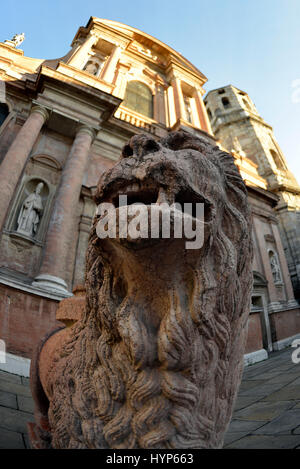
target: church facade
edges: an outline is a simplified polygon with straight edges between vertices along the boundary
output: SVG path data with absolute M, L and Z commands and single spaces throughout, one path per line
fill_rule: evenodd
M 244 138 L 229 124 L 222 130 L 213 112 L 216 91 L 210 92 L 203 100 L 206 77 L 189 61 L 162 42 L 138 30 L 116 22 L 91 17 L 85 27 L 80 27 L 72 42 L 70 51 L 63 57 L 56 60 L 42 60 L 25 57 L 16 40 L 0 42 L 0 224 L 1 228 L 0 251 L 0 339 L 5 342 L 8 360 L 3 369 L 27 368 L 34 347 L 41 337 L 57 325 L 56 312 L 60 301 L 71 296 L 75 286 L 84 283 L 85 257 L 91 221 L 96 209 L 93 196 L 99 176 L 116 162 L 125 143 L 136 133 L 147 133 L 153 140 L 165 136 L 169 131 L 181 129 L 212 141 L 231 152 L 247 185 L 253 212 L 253 237 L 255 246 L 253 303 L 250 317 L 246 358 L 249 362 L 266 358 L 271 351 L 288 345 L 300 331 L 300 309 L 295 297 L 291 280 L 291 259 L 296 260 L 287 250 L 281 220 L 289 216 L 287 210 L 281 211 L 283 192 L 272 186 L 273 177 L 262 164 L 263 156 L 253 135 L 246 129 Z M 254 142 L 251 152 L 245 142 L 247 138 Z M 275 139 L 274 150 L 280 156 Z M 294 176 L 286 172 L 289 181 Z

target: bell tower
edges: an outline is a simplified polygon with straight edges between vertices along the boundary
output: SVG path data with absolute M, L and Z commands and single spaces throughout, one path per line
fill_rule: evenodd
M 208 92 L 204 101 L 214 135 L 228 151 L 233 150 L 243 152 L 249 158 L 258 165 L 258 172 L 267 182 L 268 189 L 279 196 L 279 200 L 276 210 L 282 239 L 296 298 L 300 300 L 300 186 L 289 168 L 287 161 L 273 133 L 273 129 L 259 114 L 253 102 L 247 93 L 231 85 Z

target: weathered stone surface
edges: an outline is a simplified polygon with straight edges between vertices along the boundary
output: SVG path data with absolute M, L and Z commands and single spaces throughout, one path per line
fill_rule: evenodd
M 300 409 L 295 409 L 293 408 L 277 418 L 258 429 L 253 433 L 258 434 L 270 435 L 283 434 L 289 434 L 295 429 L 296 429 L 299 424 L 300 420 Z
M 235 409 L 231 423 L 225 437 L 224 444 L 224 448 L 230 445 L 234 448 L 232 444 L 239 440 L 243 440 L 238 443 L 240 448 L 247 449 L 248 444 L 253 448 L 253 440 L 249 441 L 246 437 L 254 433 L 258 437 L 255 441 L 255 447 L 258 447 L 265 442 L 265 435 L 257 432 L 254 428 L 257 424 L 257 421 L 249 420 L 240 420 L 235 417 L 241 405 L 244 408 L 250 406 L 253 402 L 253 398 L 239 397 L 235 404 Z M 284 420 L 288 423 L 291 419 L 285 415 L 292 413 L 293 424 L 290 428 L 284 429 L 285 435 L 300 435 L 300 429 L 299 425 L 294 430 L 294 411 L 300 408 L 300 401 L 292 401 L 289 406 L 290 410 L 286 409 L 281 409 L 280 415 L 273 414 L 269 415 L 270 420 L 264 421 L 259 421 L 259 427 L 268 429 L 268 424 L 277 421 Z M 18 410 L 14 415 L 11 432 L 2 428 L 0 422 L 0 447 L 7 448 L 19 448 L 19 439 L 17 430 L 19 421 L 18 414 L 22 411 Z M 276 354 L 271 354 L 270 360 L 275 370 L 280 370 L 282 364 L 286 363 L 289 359 L 290 354 L 290 350 L 286 350 Z M 245 369 L 244 375 L 247 375 L 250 369 L 259 368 L 261 373 L 263 367 L 269 363 L 266 361 L 262 364 L 257 364 Z M 17 377 L 8 373 L 2 372 L 0 375 L 0 381 L 8 381 L 10 377 L 15 378 Z M 23 433 L 23 437 L 26 447 L 30 447 L 27 434 Z M 279 438 L 273 442 L 273 447 L 276 448 L 277 441 L 279 446 L 285 448 Z M 285 379 L 285 371 L 279 374 L 283 378 L 282 385 L 287 386 Z M 284 438 L 284 445 L 290 446 L 290 441 Z M 27 378 L 22 378 L 24 385 L 28 386 L 27 382 Z M 28 421 L 33 419 L 32 414 L 28 414 Z M 254 399 L 257 401 L 261 398 L 257 395 Z M 241 381 L 248 385 L 251 381 Z M 23 397 L 17 394 L 18 400 Z M 298 366 L 298 377 L 300 373 L 300 369 Z M 245 427 L 249 430 L 244 431 Z
M 277 401 L 279 400 L 284 401 L 299 400 L 300 396 L 300 386 L 289 385 L 273 393 L 265 398 L 265 400 L 270 401 Z
M 15 383 L 19 383 L 20 384 L 22 383 L 22 379 L 20 376 L 5 372 L 6 371 L 0 371 L 0 380 L 3 381 L 7 381 Z
M 300 445 L 300 435 L 282 435 L 278 436 L 256 435 L 252 435 L 240 439 L 228 445 L 226 448 L 231 449 L 245 449 L 243 448 L 252 449 L 293 449 Z
M 64 323 L 67 327 L 73 325 L 77 321 L 81 319 L 83 315 L 85 306 L 85 285 L 77 285 L 73 290 L 74 296 L 65 299 L 60 302 L 56 314 L 56 319 L 59 321 Z
M 245 397 L 241 397 L 239 395 L 235 403 L 235 410 L 237 411 L 247 407 L 252 404 L 256 402 L 260 399 L 258 396 L 254 396 L 248 397 L 250 396 Z
M 264 422 L 258 420 L 258 421 L 253 420 L 249 421 L 245 420 L 238 420 L 233 418 L 233 419 L 230 424 L 230 432 L 244 432 L 251 433 L 264 425 Z
M 246 388 L 244 389 L 240 392 L 240 396 L 246 397 L 249 396 L 249 397 L 254 396 L 260 396 L 262 399 L 264 396 L 268 396 L 271 393 L 276 391 L 282 387 L 282 383 L 271 383 L 267 382 L 264 384 L 257 385 L 248 389 Z M 283 399 L 279 399 L 277 400 L 281 400 Z
M 224 439 L 224 448 L 225 448 L 232 443 L 246 436 L 247 436 L 248 432 L 227 432 Z
M 8 407 L 17 409 L 17 402 L 15 394 L 10 393 L 8 392 L 0 391 L 0 406 Z
M 23 439 L 22 434 L 14 431 L 10 431 L 6 429 L 0 428 L 0 449 L 24 449 L 25 447 Z
M 0 391 L 2 391 L 10 393 L 17 393 L 21 395 L 28 396 L 30 396 L 30 389 L 24 385 L 8 381 L 1 380 L 0 383 Z
M 282 402 L 258 402 L 251 405 L 245 409 L 243 409 L 235 413 L 235 418 L 242 420 L 256 420 L 267 421 L 272 419 L 278 416 L 286 410 L 290 409 L 295 404 L 292 402 Z
M 17 410 L 4 407 L 0 407 L 0 417 L 1 427 L 2 427 L 8 430 L 15 431 L 21 433 L 27 433 L 27 423 L 33 420 L 33 416 L 28 413 Z
M 131 202 L 144 202 L 149 208 L 152 202 L 161 211 L 161 202 L 200 202 L 204 204 L 205 214 L 204 244 L 196 250 L 186 248 L 186 238 L 155 239 L 109 238 L 100 240 L 95 232 L 98 218 L 94 219 L 87 256 L 86 309 L 83 318 L 72 327 L 59 331 L 48 339 L 32 364 L 32 390 L 36 405 L 36 427 L 29 428 L 34 446 L 47 447 L 47 431 L 53 448 L 222 448 L 224 434 L 229 422 L 242 373 L 252 281 L 252 248 L 250 215 L 245 186 L 231 156 L 206 141 L 177 131 L 159 142 L 145 135 L 134 136 L 123 150 L 121 161 L 99 181 L 96 202 L 115 202 L 119 194 L 127 194 Z M 39 359 L 39 382 L 37 373 Z
M 18 408 L 22 411 L 32 413 L 34 412 L 34 407 L 32 399 L 32 397 L 19 395 L 17 397 Z

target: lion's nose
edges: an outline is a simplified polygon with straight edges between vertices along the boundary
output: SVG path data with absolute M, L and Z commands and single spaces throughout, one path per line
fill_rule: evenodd
M 124 146 L 122 152 L 121 157 L 125 158 L 131 156 L 142 157 L 150 153 L 153 153 L 159 151 L 160 147 L 159 143 L 152 137 L 145 134 L 139 134 L 141 135 L 136 135 L 131 138 L 128 144 Z

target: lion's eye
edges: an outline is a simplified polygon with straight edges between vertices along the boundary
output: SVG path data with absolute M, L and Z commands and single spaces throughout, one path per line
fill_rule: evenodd
M 128 145 L 128 144 L 124 146 L 122 150 L 121 156 L 122 158 L 126 158 L 132 156 L 133 154 L 133 150 L 130 145 Z

